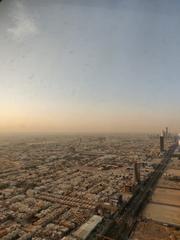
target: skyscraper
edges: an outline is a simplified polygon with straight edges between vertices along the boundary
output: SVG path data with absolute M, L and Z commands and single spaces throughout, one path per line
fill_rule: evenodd
M 163 152 L 164 150 L 164 136 L 163 131 L 160 136 L 160 152 Z
M 168 137 L 169 132 L 168 131 L 168 127 L 166 127 L 166 129 L 165 136 Z

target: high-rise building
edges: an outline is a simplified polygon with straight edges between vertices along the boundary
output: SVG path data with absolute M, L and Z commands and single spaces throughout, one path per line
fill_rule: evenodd
M 169 134 L 168 127 L 166 127 L 165 135 L 167 138 Z
M 160 136 L 160 152 L 163 152 L 164 150 L 164 136 L 163 131 Z
M 134 164 L 134 178 L 135 182 L 140 183 L 140 164 L 136 162 Z

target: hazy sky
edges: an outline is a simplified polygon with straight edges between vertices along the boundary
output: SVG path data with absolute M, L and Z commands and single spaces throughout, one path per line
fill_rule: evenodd
M 0 4 L 0 131 L 26 131 L 95 132 L 131 132 L 158 131 L 167 124 L 174 131 L 179 131 L 180 125 L 179 97 L 180 89 L 180 0 L 174 0 L 44 0 L 3 0 Z

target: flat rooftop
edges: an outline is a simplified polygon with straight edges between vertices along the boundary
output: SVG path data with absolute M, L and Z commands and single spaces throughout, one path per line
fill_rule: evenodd
M 174 154 L 175 157 L 180 157 L 180 146 L 179 146 L 175 149 Z
M 102 221 L 102 217 L 97 215 L 93 215 L 87 222 L 80 227 L 77 231 L 73 233 L 73 237 L 74 236 L 80 239 L 85 240 L 98 224 Z
M 147 206 L 144 211 L 143 215 L 148 219 L 161 223 L 170 225 L 180 227 L 180 181 L 179 183 L 180 176 L 180 172 L 179 165 L 180 161 L 177 157 L 173 157 L 167 167 L 165 172 L 159 181 L 157 185 L 156 189 L 153 194 L 151 201 Z

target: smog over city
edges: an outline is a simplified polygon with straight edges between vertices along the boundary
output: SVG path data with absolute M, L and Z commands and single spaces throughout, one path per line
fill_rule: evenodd
M 180 73 L 180 2 L 176 0 L 57 0 L 0 0 L 0 239 L 5 240 L 145 240 L 180 240 L 180 113 L 179 109 Z

